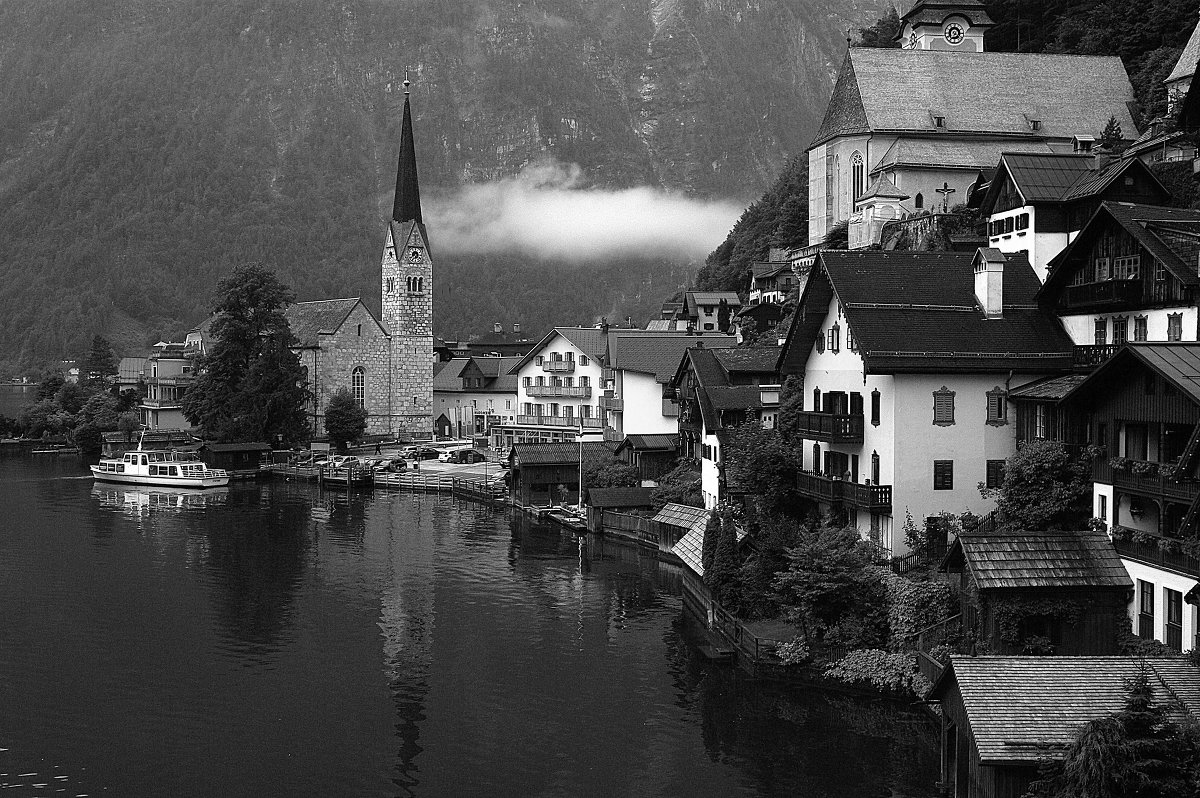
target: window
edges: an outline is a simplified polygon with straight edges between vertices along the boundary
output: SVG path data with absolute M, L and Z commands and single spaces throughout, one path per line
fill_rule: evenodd
M 581 405 L 580 408 L 580 416 L 583 418 L 591 418 L 591 413 L 592 409 L 590 405 Z
M 872 484 L 879 485 L 881 480 L 880 459 L 877 451 L 873 451 L 871 457 L 871 478 Z
M 934 463 L 933 490 L 953 490 L 953 460 L 936 460 Z
M 1155 261 L 1154 270 L 1154 278 L 1156 282 L 1165 282 L 1167 278 L 1165 266 L 1161 261 Z
M 934 116 L 934 121 L 935 127 L 940 128 L 944 128 L 946 124 L 944 116 Z
M 357 336 L 361 338 L 362 332 L 362 326 L 361 324 L 357 324 Z
M 814 443 L 812 447 L 813 459 L 813 464 L 812 471 L 815 473 L 820 473 L 821 455 L 820 447 L 818 443 Z
M 1137 634 L 1144 639 L 1154 639 L 1154 596 L 1155 584 L 1138 579 L 1138 603 L 1139 609 Z
M 940 426 L 954 425 L 954 401 L 955 393 L 944 386 L 937 391 L 933 392 L 933 424 Z
M 1167 341 L 1182 341 L 1182 325 L 1183 313 L 1168 314 L 1167 337 Z
M 386 280 L 386 293 L 395 293 L 395 277 L 388 277 Z
M 522 377 L 522 382 L 523 386 L 527 388 L 532 386 L 532 377 L 528 376 Z
M 1140 265 L 1140 255 L 1135 255 L 1115 258 L 1113 262 L 1113 279 L 1127 280 L 1137 278 Z
M 535 379 L 535 384 L 538 386 L 545 386 L 545 376 L 537 376 Z
M 1037 404 L 1035 407 L 1035 439 L 1042 440 L 1046 439 L 1047 421 L 1047 407 L 1043 404 Z
M 1085 284 L 1088 280 L 1088 274 L 1082 269 L 1077 269 L 1072 275 L 1070 284 L 1076 286 Z
M 831 353 L 838 353 L 840 350 L 840 326 L 836 323 L 829 329 L 829 342 L 828 346 Z
M 1148 341 L 1148 316 L 1135 317 L 1134 324 L 1134 341 Z
M 1181 592 L 1164 587 L 1165 623 L 1165 644 L 1172 650 L 1176 652 L 1182 652 L 1182 616 L 1183 596 Z
M 823 332 L 818 332 L 817 339 L 816 337 L 815 347 L 818 354 L 825 352 L 825 345 L 826 337 Z
M 590 361 L 588 357 L 582 354 L 579 359 L 579 366 L 588 366 Z
M 857 200 L 865 191 L 865 171 L 863 157 L 860 152 L 854 152 L 851 158 L 852 184 L 853 193 L 852 200 Z
M 536 356 L 535 360 L 535 364 L 539 366 L 543 365 L 544 363 L 544 356 L 538 355 L 540 356 Z
M 874 389 L 871 394 L 871 424 L 877 427 L 880 423 L 880 392 L 876 389 Z
M 987 460 L 986 465 L 985 488 L 999 488 L 1003 485 L 1004 475 L 1005 460 Z
M 1103 281 L 1109 279 L 1110 275 L 1108 258 L 1096 258 L 1094 262 L 1095 280 L 1098 281 Z
M 1151 373 L 1147 373 L 1144 377 L 1144 395 L 1156 395 L 1157 379 L 1155 374 Z
M 986 393 L 986 423 L 995 426 L 1003 425 L 1007 423 L 1007 409 L 1006 392 L 997 385 L 996 387 Z
M 1124 344 L 1127 340 L 1127 317 L 1114 317 L 1113 322 L 1113 330 L 1112 343 L 1117 346 Z
M 858 350 L 857 343 L 854 335 L 852 329 L 847 326 L 846 331 L 847 346 L 851 352 L 857 352 Z
M 352 392 L 355 403 L 360 408 L 365 408 L 365 370 L 361 367 L 356 367 L 352 373 Z
M 586 387 L 590 386 L 590 377 L 586 376 L 579 376 L 579 387 Z
M 1023 213 L 1016 217 L 1016 229 L 1019 231 L 1028 229 L 1029 225 L 1029 213 Z
M 914 199 L 914 206 L 917 210 L 923 208 L 923 204 L 924 202 L 923 198 L 923 194 L 919 192 Z
M 1107 344 L 1107 318 L 1097 318 L 1094 324 L 1094 344 L 1098 346 L 1102 346 Z
M 1108 516 L 1107 503 L 1108 495 L 1101 494 L 1099 497 L 1098 508 L 1099 518 L 1104 521 L 1107 521 Z
M 564 418 L 572 418 L 574 414 L 574 410 L 573 406 L 569 405 L 564 405 L 562 408 L 562 414 Z
M 814 388 L 813 393 L 813 412 L 821 412 L 821 393 L 819 388 Z

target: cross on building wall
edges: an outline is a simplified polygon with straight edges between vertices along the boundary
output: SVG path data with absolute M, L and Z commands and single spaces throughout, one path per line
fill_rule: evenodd
M 943 196 L 943 213 L 948 212 L 948 203 L 950 194 L 955 193 L 957 189 L 949 187 L 948 183 L 944 183 L 942 188 L 935 189 L 935 191 Z

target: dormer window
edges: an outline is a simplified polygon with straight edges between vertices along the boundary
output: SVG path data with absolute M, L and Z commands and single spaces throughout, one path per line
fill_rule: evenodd
M 946 118 L 943 116 L 934 115 L 933 118 L 935 128 L 940 128 L 944 129 L 946 126 Z
M 1076 153 L 1091 153 L 1095 140 L 1094 136 L 1086 135 L 1077 135 L 1073 137 L 1073 148 Z
M 1031 119 L 1029 122 L 1031 131 L 1040 131 L 1042 126 L 1041 120 L 1035 119 Z

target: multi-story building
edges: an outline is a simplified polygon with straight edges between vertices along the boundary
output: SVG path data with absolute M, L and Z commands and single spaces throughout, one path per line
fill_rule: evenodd
M 514 424 L 517 411 L 517 376 L 509 373 L 520 357 L 461 357 L 435 365 L 434 392 L 435 430 L 439 437 L 465 438 L 483 436 L 490 440 L 492 428 L 504 424 Z
M 158 342 L 146 362 L 144 377 L 147 392 L 139 407 L 142 423 L 151 429 L 185 429 L 192 426 L 183 415 L 182 400 L 184 394 L 196 377 L 195 366 L 196 358 L 200 353 L 199 347 L 192 343 L 178 343 Z
M 988 245 L 1006 253 L 1025 253 L 1041 281 L 1045 281 L 1051 260 L 1063 251 L 1105 201 L 1159 204 L 1169 201 L 1171 195 L 1145 164 L 1135 158 L 1102 161 L 1092 154 L 1050 154 L 1004 153 L 980 203 L 980 211 L 987 219 Z
M 706 509 L 714 507 L 729 496 L 724 474 L 724 437 L 729 430 L 750 420 L 770 429 L 775 426 L 778 414 L 780 387 L 776 378 L 776 366 L 780 350 L 779 346 L 765 347 L 708 348 L 702 340 L 693 348 L 687 349 L 669 384 L 667 398 L 674 397 L 680 408 L 678 428 L 680 455 L 699 461 L 701 468 L 701 485 Z
M 824 510 L 837 510 L 863 532 L 897 555 L 904 552 L 903 520 L 910 515 L 918 526 L 939 512 L 988 511 L 994 505 L 980 496 L 978 484 L 998 485 L 1004 461 L 1016 448 L 1007 403 L 1008 391 L 1041 375 L 1059 374 L 1071 368 L 1072 343 L 1051 311 L 1037 307 L 1033 299 L 1040 284 L 1025 258 L 982 248 L 976 252 L 821 252 L 810 274 L 780 359 L 781 376 L 802 376 L 806 398 L 800 420 L 803 436 L 798 491 Z
M 783 303 L 797 284 L 798 280 L 787 257 L 787 250 L 773 248 L 770 252 L 768 262 L 752 262 L 751 267 L 751 280 L 748 299 L 748 305 L 754 306 L 764 302 L 778 305 Z
M 733 321 L 742 306 L 741 300 L 736 292 L 717 292 L 689 291 L 684 294 L 684 305 L 681 315 L 689 331 L 704 332 L 727 332 L 732 326 Z
M 509 370 L 517 379 L 516 415 L 514 421 L 493 427 L 492 446 L 506 451 L 517 443 L 545 443 L 584 440 L 601 441 L 603 436 L 604 420 L 599 404 L 603 373 L 602 364 L 609 332 L 607 324 L 595 327 L 557 327 L 548 334 Z

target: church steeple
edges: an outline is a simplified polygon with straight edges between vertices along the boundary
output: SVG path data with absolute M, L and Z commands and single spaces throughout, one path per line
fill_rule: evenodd
M 393 219 L 398 222 L 414 221 L 420 224 L 423 223 L 421 208 L 409 95 L 410 81 L 406 77 L 403 83 L 405 90 L 399 159 L 398 164 L 393 212 Z

